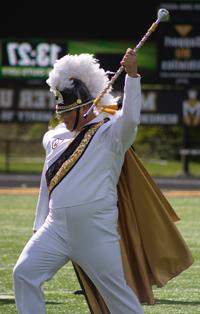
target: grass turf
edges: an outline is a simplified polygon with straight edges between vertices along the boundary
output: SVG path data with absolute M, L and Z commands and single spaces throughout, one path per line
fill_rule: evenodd
M 200 259 L 200 234 L 199 211 L 200 198 L 196 197 L 170 197 L 169 200 L 181 218 L 177 225 L 192 251 L 195 261 L 193 265 L 187 270 L 169 282 L 166 286 L 161 289 L 155 289 L 156 305 L 150 306 L 144 306 L 145 313 L 164 314 L 172 313 L 189 314 L 193 314 L 200 313 L 200 290 L 199 281 Z M 0 308 L 0 314 L 10 314 L 16 313 L 12 281 L 12 269 L 18 257 L 21 250 L 32 233 L 32 225 L 34 217 L 34 210 L 37 199 L 37 195 L 0 195 L 0 213 L 1 217 L 0 222 Z M 47 314 L 67 313 L 65 314 L 86 314 L 90 312 L 89 311 L 83 295 L 74 295 L 74 291 L 80 288 L 72 267 L 71 262 L 60 270 L 51 281 L 45 283 L 44 288 L 46 299 Z
M 11 173 L 30 173 L 41 174 L 43 166 L 43 162 L 44 162 L 43 158 L 33 158 L 30 156 L 26 158 L 14 158 L 10 160 L 9 164 L 6 165 L 5 159 L 0 153 L 0 173 L 7 171 Z M 152 176 L 170 176 L 175 177 L 183 174 L 183 165 L 181 161 L 176 161 L 160 160 L 154 159 L 156 160 L 148 160 L 146 158 L 143 162 L 146 168 L 151 175 Z M 200 162 L 189 161 L 189 167 L 188 171 L 190 175 L 196 176 L 200 176 Z

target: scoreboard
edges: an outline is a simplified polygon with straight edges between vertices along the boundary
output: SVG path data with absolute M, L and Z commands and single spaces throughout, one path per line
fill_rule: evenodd
M 50 39 L 46 38 L 38 39 L 33 38 L 21 39 L 0 39 L 0 122 L 10 123 L 8 122 L 28 123 L 39 122 L 48 123 L 55 109 L 55 102 L 53 94 L 49 91 L 49 87 L 46 83 L 46 79 L 56 60 L 67 54 L 91 53 L 98 59 L 101 67 L 110 72 L 116 72 L 120 66 L 120 62 L 127 48 L 136 46 L 137 41 L 83 41 L 60 39 Z M 157 32 L 156 39 L 147 41 L 138 53 L 138 68 L 141 75 L 142 91 L 142 108 L 141 123 L 147 125 L 160 124 L 165 125 L 175 125 L 183 123 L 183 105 L 186 101 L 195 103 L 199 113 L 199 126 L 200 124 L 200 88 L 199 84 L 200 78 L 200 58 L 199 49 L 200 45 L 199 28 L 199 24 L 190 24 L 185 25 L 175 24 L 172 22 L 161 25 Z M 113 85 L 113 93 L 123 96 L 124 72 Z M 188 100 L 189 90 L 195 89 L 196 99 Z M 195 57 L 195 66 L 192 66 L 192 61 Z M 179 33 L 182 38 L 177 38 Z
M 135 42 L 119 41 L 81 41 L 61 39 L 55 40 L 46 38 L 38 39 L 33 38 L 19 39 L 0 39 L 0 122 L 11 122 L 27 123 L 36 122 L 48 122 L 50 119 L 55 108 L 55 104 L 54 95 L 49 91 L 49 87 L 46 82 L 49 72 L 52 68 L 56 60 L 68 54 L 92 53 L 99 61 L 101 67 L 108 71 L 114 72 L 119 68 L 121 60 L 127 48 L 135 46 Z M 149 41 L 141 51 L 139 56 L 140 69 L 144 75 L 144 82 L 154 80 L 155 66 L 155 45 Z M 123 89 L 124 73 L 117 81 L 114 87 L 114 91 Z
M 46 40 L 36 40 L 32 39 L 26 40 L 10 40 L 6 39 L 1 41 L 1 62 L 0 73 L 1 77 L 8 78 L 42 78 L 48 75 L 49 71 L 57 59 L 58 59 L 67 53 L 67 42 L 55 40 L 54 41 Z

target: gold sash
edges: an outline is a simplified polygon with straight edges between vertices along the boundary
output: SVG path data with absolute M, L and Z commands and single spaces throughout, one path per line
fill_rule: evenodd
M 100 127 L 103 124 L 109 120 L 104 120 L 97 123 L 91 125 L 91 127 L 89 124 L 89 128 L 85 133 L 85 129 L 83 129 L 84 132 L 83 139 L 80 132 L 79 134 L 68 147 L 64 153 L 57 159 L 52 166 L 50 166 L 46 173 L 46 179 L 48 176 L 47 182 L 49 194 L 53 191 L 53 190 L 75 165 L 78 161 L 85 151 L 96 132 Z M 74 150 L 72 146 L 77 139 L 79 141 L 77 146 L 77 142 L 76 144 L 76 148 Z M 66 154 L 67 159 L 62 162 L 60 162 L 61 158 L 65 158 L 64 154 Z M 70 155 L 68 157 L 66 153 L 69 149 L 71 150 Z M 53 173 L 53 171 L 51 171 L 51 168 L 56 168 L 56 173 Z M 78 138 L 80 134 L 80 141 Z

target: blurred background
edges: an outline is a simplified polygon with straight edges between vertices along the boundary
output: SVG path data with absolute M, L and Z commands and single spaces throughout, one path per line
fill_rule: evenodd
M 200 0 L 182 1 L 150 1 L 140 0 L 139 3 L 110 3 L 108 8 L 108 2 L 84 3 L 70 3 L 61 1 L 53 3 L 37 1 L 30 3 L 26 1 L 10 2 L 5 3 L 5 10 L 1 13 L 0 42 L 0 185 L 8 185 L 6 179 L 10 177 L 9 184 L 17 184 L 28 185 L 38 185 L 38 179 L 42 170 L 44 155 L 42 144 L 43 135 L 54 121 L 54 101 L 46 83 L 46 78 L 55 60 L 67 54 L 91 53 L 95 55 L 104 69 L 110 71 L 116 71 L 119 67 L 121 58 L 128 47 L 135 47 L 153 23 L 157 18 L 157 13 L 160 8 L 166 8 L 170 13 L 170 21 L 161 23 L 138 52 L 138 59 L 139 71 L 142 77 L 142 107 L 141 122 L 135 144 L 136 151 L 146 166 L 151 175 L 157 178 L 174 178 L 183 180 L 189 178 L 196 182 L 193 187 L 199 190 L 200 166 L 200 50 Z M 113 86 L 113 93 L 123 96 L 123 88 L 124 74 L 122 74 Z M 24 180 L 23 174 L 29 174 L 30 181 Z
M 21 250 L 31 235 L 41 173 L 45 156 L 42 144 L 43 134 L 55 123 L 54 110 L 55 104 L 46 82 L 47 77 L 56 59 L 68 54 L 91 53 L 95 55 L 104 69 L 115 72 L 119 68 L 121 59 L 128 47 L 135 47 L 158 17 L 157 13 L 160 8 L 166 8 L 170 13 L 170 20 L 160 24 L 138 52 L 138 65 L 142 86 L 142 105 L 141 122 L 134 147 L 139 157 L 181 219 L 177 225 L 191 249 L 195 262 L 187 271 L 161 289 L 154 288 L 156 305 L 150 306 L 144 305 L 145 314 L 156 313 L 162 314 L 171 313 L 193 314 L 199 313 L 200 305 L 199 295 L 200 243 L 199 207 L 200 201 L 200 25 L 200 0 L 172 0 L 160 1 L 156 0 L 124 1 L 47 1 L 43 0 L 25 1 L 3 0 L 1 7 L 0 30 L 0 216 L 0 314 L 12 314 L 16 312 L 13 288 L 12 270 Z M 59 271 L 53 280 L 44 285 L 48 313 L 88 313 L 88 307 L 83 296 L 73 293 L 80 289 L 71 264 Z M 120 75 L 113 87 L 113 92 L 123 98 L 124 73 Z

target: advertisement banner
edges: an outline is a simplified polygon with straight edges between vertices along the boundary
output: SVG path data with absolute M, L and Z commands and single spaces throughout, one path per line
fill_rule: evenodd
M 169 10 L 170 14 L 170 21 L 163 24 L 160 30 L 157 34 L 158 41 L 158 76 L 161 83 L 166 84 L 198 84 L 200 77 L 200 25 L 199 21 L 200 11 L 200 4 L 196 1 L 187 1 L 183 2 L 173 1 L 169 3 L 161 3 L 165 8 Z

